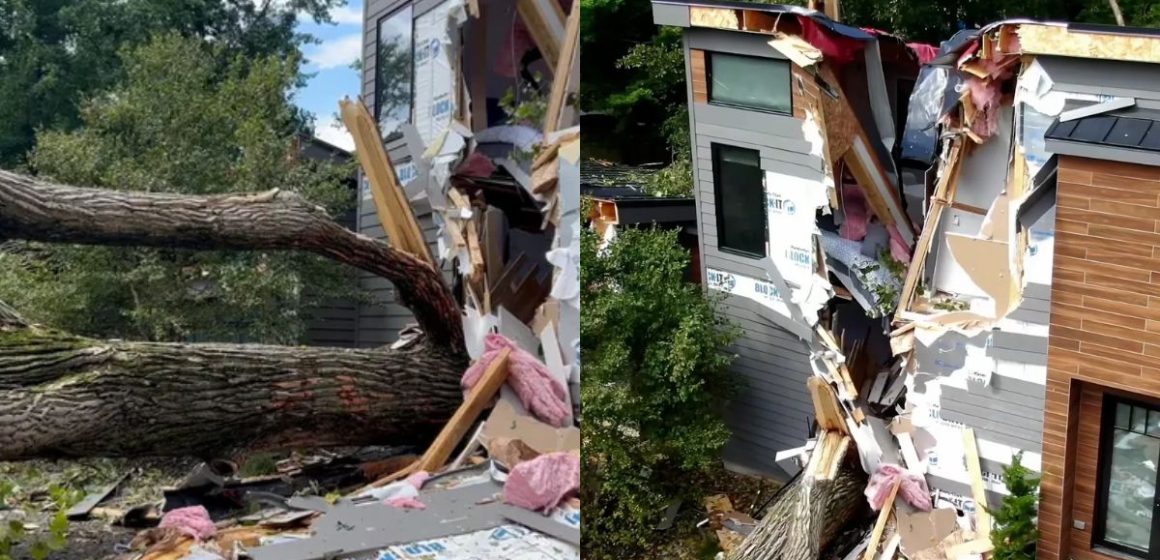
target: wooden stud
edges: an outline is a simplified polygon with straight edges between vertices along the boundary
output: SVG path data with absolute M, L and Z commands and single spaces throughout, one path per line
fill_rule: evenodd
M 509 370 L 508 365 L 512 348 L 505 348 L 488 366 L 466 399 L 417 463 L 417 469 L 434 472 L 446 464 L 452 452 L 484 410 L 491 402 L 507 379 Z
M 966 465 L 971 478 L 972 497 L 975 502 L 976 528 L 976 535 L 979 539 L 989 541 L 991 520 L 990 515 L 986 510 L 987 500 L 977 449 L 976 439 L 972 428 L 964 428 L 962 435 L 964 451 L 966 456 Z
M 577 57 L 580 21 L 580 1 L 574 0 L 571 11 L 568 17 L 563 44 L 557 58 L 545 55 L 545 59 L 549 61 L 556 60 L 554 77 L 550 94 L 544 128 L 545 135 L 555 132 L 560 126 L 560 120 L 566 100 L 572 67 Z M 554 5 L 556 0 L 551 0 Z
M 340 112 L 345 125 L 355 141 L 357 156 L 370 184 L 377 215 L 390 244 L 397 249 L 409 253 L 434 267 L 435 263 L 430 253 L 415 216 L 383 144 L 378 126 L 363 103 L 345 99 L 340 102 Z
M 516 6 L 520 17 L 544 59 L 548 61 L 555 61 L 560 56 L 561 48 L 561 38 L 558 34 L 565 18 L 562 9 L 556 0 L 517 0 Z M 557 80 L 560 75 L 554 66 L 554 75 Z
M 880 511 L 863 558 L 863 560 L 873 560 L 877 552 L 879 542 L 885 529 L 887 521 L 893 508 L 893 505 L 902 482 L 902 477 L 898 477 L 887 499 L 884 503 Z

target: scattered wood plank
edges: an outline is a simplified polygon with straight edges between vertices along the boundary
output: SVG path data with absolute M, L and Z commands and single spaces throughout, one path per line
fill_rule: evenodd
M 878 545 L 886 526 L 889 517 L 893 509 L 893 505 L 902 482 L 902 478 L 900 476 L 896 481 L 887 499 L 884 503 L 880 511 L 864 555 L 862 560 L 873 560 L 878 550 Z
M 505 348 L 490 364 L 468 397 L 418 462 L 418 470 L 425 470 L 429 472 L 435 472 L 447 463 L 451 453 L 463 438 L 482 412 L 491 402 L 507 379 L 508 373 L 508 363 L 511 352 L 511 348 Z
M 976 439 L 972 428 L 963 428 L 963 443 L 967 466 L 971 479 L 972 496 L 975 502 L 976 528 L 976 537 L 989 542 L 991 519 L 986 509 L 987 503 L 985 488 L 978 455 Z
M 71 520 L 87 518 L 96 507 L 113 493 L 124 481 L 128 477 L 130 473 L 126 472 L 106 486 L 95 492 L 89 494 L 81 501 L 68 510 L 66 514 L 67 518 Z
M 557 0 L 518 0 L 516 5 L 519 16 L 524 24 L 541 54 L 546 61 L 555 61 L 560 55 L 565 16 Z M 558 78 L 559 74 L 554 75 Z

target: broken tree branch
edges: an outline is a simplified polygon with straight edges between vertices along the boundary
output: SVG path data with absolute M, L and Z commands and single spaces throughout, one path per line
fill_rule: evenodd
M 325 210 L 288 191 L 273 190 L 264 193 L 208 196 L 131 192 L 63 186 L 0 169 L 0 238 L 83 244 L 164 247 L 223 250 L 306 250 L 386 278 L 394 284 L 399 301 L 410 309 L 430 342 L 460 354 L 464 348 L 460 310 L 438 269 L 416 257 L 365 236 L 347 230 L 329 218 Z

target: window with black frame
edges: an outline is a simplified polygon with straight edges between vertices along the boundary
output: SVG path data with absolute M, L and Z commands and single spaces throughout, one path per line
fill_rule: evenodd
M 757 257 L 764 257 L 766 253 L 766 220 L 763 172 L 760 166 L 760 153 L 756 150 L 717 144 L 713 144 L 712 149 L 715 183 L 715 197 L 718 245 L 721 250 Z
M 375 62 L 375 116 L 385 142 L 402 136 L 401 125 L 411 121 L 413 85 L 413 8 L 409 5 L 379 20 L 377 27 L 377 48 Z
M 1101 428 L 1099 506 L 1095 522 L 1095 538 L 1093 544 L 1143 558 L 1157 558 L 1160 554 L 1160 530 L 1156 527 L 1160 517 L 1156 511 L 1160 504 L 1157 499 L 1158 473 L 1157 467 L 1160 463 L 1160 408 L 1129 400 L 1110 397 L 1104 401 L 1105 412 Z
M 709 52 L 708 60 L 709 103 L 788 114 L 792 112 L 791 76 L 789 64 L 786 60 L 713 52 Z

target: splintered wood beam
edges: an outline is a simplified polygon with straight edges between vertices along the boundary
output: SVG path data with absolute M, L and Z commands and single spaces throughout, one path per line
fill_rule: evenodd
M 864 555 L 862 560 L 873 560 L 878 550 L 878 546 L 893 508 L 895 500 L 903 479 L 900 476 L 896 481 L 887 499 L 884 503 L 880 511 Z
M 903 314 L 907 311 L 914 296 L 934 237 L 937 232 L 942 214 L 946 207 L 953 202 L 953 189 L 957 182 L 964 157 L 964 143 L 962 139 L 956 138 L 949 149 L 947 163 L 939 180 L 930 201 L 930 208 L 921 233 L 915 245 L 895 313 L 895 321 L 903 321 Z
M 416 257 L 432 266 L 436 267 L 414 213 L 398 180 L 397 175 L 383 144 L 378 127 L 363 102 L 345 99 L 340 102 L 340 111 L 343 122 L 355 141 L 357 158 L 369 182 L 378 217 L 391 245 Z
M 972 428 L 964 428 L 963 433 L 963 444 L 968 472 L 971 478 L 972 497 L 975 502 L 976 528 L 977 539 L 989 541 L 991 518 L 987 510 L 987 499 L 977 449 L 977 442 Z
M 818 424 L 822 429 L 839 432 L 844 435 L 849 434 L 834 390 L 825 380 L 812 375 L 807 382 L 813 403 Z
M 567 20 L 567 26 L 565 30 L 564 41 L 557 58 L 546 58 L 546 60 L 555 60 L 555 70 L 544 127 L 545 134 L 549 134 L 559 129 L 561 125 L 560 120 L 565 105 L 573 65 L 577 57 L 580 21 L 580 0 L 573 0 L 572 8 Z
M 564 35 L 564 25 L 565 15 L 557 0 L 518 0 L 516 5 L 519 16 L 524 23 L 533 41 L 539 49 L 541 54 L 546 61 L 555 61 L 560 57 L 562 39 Z M 576 4 L 574 0 L 573 7 L 574 12 Z M 553 74 L 558 78 L 560 73 Z
M 449 459 L 453 450 L 467 433 L 483 411 L 497 394 L 507 379 L 509 371 L 508 364 L 512 348 L 505 348 L 489 365 L 467 398 L 418 462 L 417 469 L 432 472 L 439 470 Z

